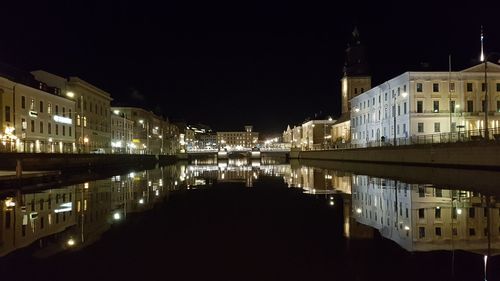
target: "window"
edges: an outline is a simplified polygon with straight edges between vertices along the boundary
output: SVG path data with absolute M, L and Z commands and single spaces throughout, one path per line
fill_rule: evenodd
M 72 134 L 72 128 L 70 125 L 69 130 L 69 135 L 71 138 Z
M 458 212 L 456 207 L 453 207 L 452 210 L 452 218 L 454 219 L 458 218 L 457 217 Z
M 10 122 L 11 118 L 10 117 L 10 106 L 5 106 L 5 120 L 6 122 Z
M 500 112 L 500 100 L 497 100 L 497 111 Z
M 385 97 L 384 98 L 386 102 L 387 100 L 387 93 L 385 93 Z
M 358 92 L 357 89 L 357 88 L 354 88 L 354 92 L 356 96 Z
M 486 90 L 486 85 L 487 84 L 483 83 L 481 85 L 481 91 L 485 92 Z
M 475 228 L 469 228 L 469 236 L 475 236 L 476 234 Z
M 423 133 L 424 131 L 424 123 L 420 122 L 418 124 L 418 133 Z
M 72 118 L 72 110 L 70 109 L 68 109 L 68 112 L 69 118 Z
M 403 111 L 406 116 L 407 112 L 407 102 L 403 102 L 405 103 L 402 105 L 404 105 L 403 109 L 405 109 Z
M 80 116 L 78 113 L 76 117 L 77 126 L 80 126 Z
M 472 92 L 473 91 L 473 87 L 472 83 L 468 83 L 466 84 L 467 92 Z
M 45 112 L 44 111 L 43 101 L 40 101 L 39 104 L 39 112 L 41 113 Z
M 433 83 L 433 92 L 439 92 L 439 83 Z
M 34 120 L 30 120 L 31 122 L 30 121 L 31 128 L 31 132 L 35 132 L 35 121 Z
M 419 238 L 424 238 L 425 236 L 425 227 L 419 227 Z
M 43 123 L 41 120 L 40 123 L 39 130 L 42 135 L 43 133 Z
M 24 109 L 26 108 L 26 104 L 25 106 L 26 100 L 25 96 L 21 96 L 21 108 Z
M 433 112 L 435 112 L 435 113 L 439 112 L 439 101 L 435 100 L 434 102 L 433 100 Z
M 65 136 L 66 132 L 64 124 L 62 127 L 62 135 Z
M 455 84 L 456 83 L 452 82 L 449 84 L 450 92 L 455 92 Z
M 424 208 L 420 208 L 418 211 L 419 217 L 421 219 L 425 218 L 425 210 Z
M 86 127 L 87 127 L 87 118 L 85 117 L 83 117 L 83 126 Z
M 359 92 L 363 93 L 364 92 L 364 88 L 361 88 L 361 91 Z M 102 114 L 102 109 L 101 112 Z
M 30 110 L 34 111 L 35 109 L 35 101 L 36 100 L 32 99 L 30 101 Z
M 472 100 L 468 100 L 467 103 L 467 112 L 473 112 L 474 108 L 473 107 L 473 102 Z
M 399 117 L 401 115 L 401 111 L 400 108 L 401 110 L 400 106 L 399 104 L 397 108 L 398 114 Z
M 440 219 L 441 217 L 441 208 L 437 207 L 436 209 L 435 207 L 435 217 L 436 219 Z
M 441 236 L 441 227 L 436 227 L 435 230 L 435 235 L 437 236 Z
M 469 208 L 469 218 L 475 218 L 475 208 L 473 207 L 471 208 Z
M 62 116 L 65 117 L 66 117 L 66 115 L 65 112 L 66 114 L 65 110 L 66 112 L 65 107 L 62 107 Z
M 50 136 L 51 132 L 51 123 L 48 123 L 48 133 Z
M 500 83 L 496 83 L 496 91 L 499 92 L 500 92 Z
M 486 107 L 485 100 L 482 100 L 482 112 L 486 112 Z
M 453 236 L 457 236 L 458 234 L 457 228 L 452 228 L 452 234 Z
M 453 100 L 451 101 L 450 102 L 450 111 L 453 113 L 455 113 L 455 109 L 456 105 L 455 103 L 457 103 Z
M 405 209 L 405 214 L 406 218 L 408 218 L 409 212 L 408 213 L 408 208 Z
M 434 132 L 440 132 L 440 122 L 435 122 L 434 125 Z
M 48 103 L 47 113 L 50 114 L 52 114 L 52 104 L 50 103 Z
M 56 105 L 55 108 L 55 115 L 58 115 L 59 113 L 58 105 Z
M 416 91 L 419 92 L 423 92 L 423 87 L 422 83 L 417 83 L 416 86 Z
M 57 123 L 55 126 L 55 134 L 58 135 L 59 133 L 59 128 Z
M 423 101 L 417 101 L 417 113 L 423 113 Z

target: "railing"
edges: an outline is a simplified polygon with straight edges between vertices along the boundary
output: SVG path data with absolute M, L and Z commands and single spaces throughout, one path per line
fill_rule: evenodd
M 395 138 L 397 139 L 390 138 L 378 141 L 371 141 L 361 144 L 350 143 L 330 144 L 325 145 L 323 144 L 314 145 L 311 149 L 304 149 L 307 150 L 322 150 L 345 149 L 350 149 L 372 147 L 379 147 L 413 145 L 443 144 L 450 143 L 500 143 L 500 127 L 488 128 L 488 138 L 485 137 L 485 129 L 442 133 L 424 135 L 412 136 L 405 138 Z

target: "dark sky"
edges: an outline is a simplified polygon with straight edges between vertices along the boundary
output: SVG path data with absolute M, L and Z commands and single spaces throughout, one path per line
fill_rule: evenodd
M 339 93 L 345 49 L 354 25 L 359 27 L 362 42 L 368 47 L 368 57 L 375 85 L 408 70 L 418 70 L 421 62 L 429 62 L 432 70 L 447 70 L 448 54 L 452 54 L 454 69 L 470 66 L 479 55 L 480 24 L 485 25 L 486 39 L 486 50 L 500 52 L 500 5 L 495 2 L 481 2 L 403 1 L 386 2 L 376 1 L 329 1 L 324 3 L 311 1 L 292 2 L 288 1 L 103 1 L 86 0 L 82 1 L 47 1 L 17 2 L 2 6 L 0 50 L 0 60 L 26 70 L 43 69 L 65 76 L 78 76 L 111 93 L 117 105 L 141 106 L 174 119 L 182 118 L 190 122 L 204 123 L 218 130 L 242 129 L 244 124 L 253 124 L 256 131 L 280 133 L 289 124 L 295 124 L 320 111 L 338 114 L 340 98 Z

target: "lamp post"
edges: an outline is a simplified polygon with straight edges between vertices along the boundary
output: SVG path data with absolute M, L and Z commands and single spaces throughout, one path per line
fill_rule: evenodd
M 149 154 L 150 149 L 149 146 L 149 122 L 150 121 L 146 120 L 146 145 L 145 154 Z M 139 120 L 139 122 L 142 126 L 144 124 L 144 120 L 140 119 L 142 120 Z
M 484 63 L 484 77 L 485 91 L 484 112 L 484 120 L 485 126 L 484 124 L 485 135 L 485 139 L 489 141 L 489 134 L 488 115 L 488 83 L 487 78 L 488 80 L 487 73 L 487 68 L 488 64 L 487 63 L 490 56 L 496 55 L 500 55 L 500 53 L 492 52 L 485 56 L 483 61 Z

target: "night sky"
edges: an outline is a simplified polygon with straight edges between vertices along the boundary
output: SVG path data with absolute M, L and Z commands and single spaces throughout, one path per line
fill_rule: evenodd
M 421 70 L 422 61 L 430 64 L 429 70 L 448 70 L 448 53 L 453 55 L 453 69 L 468 67 L 478 61 L 480 26 L 484 25 L 486 36 L 486 51 L 500 52 L 500 5 L 494 2 L 442 3 L 437 1 L 347 2 L 330 1 L 326 4 L 312 1 L 291 2 L 287 1 L 157 1 L 38 1 L 3 4 L 1 16 L 0 60 L 25 70 L 43 69 L 64 76 L 78 76 L 111 93 L 116 105 L 141 106 L 173 119 L 183 119 L 192 123 L 204 123 L 217 130 L 241 130 L 245 124 L 253 124 L 256 131 L 267 133 L 281 133 L 287 124 L 294 125 L 320 111 L 337 115 L 340 109 L 340 82 L 345 50 L 355 24 L 359 29 L 362 41 L 367 47 L 374 86 L 407 70 Z

